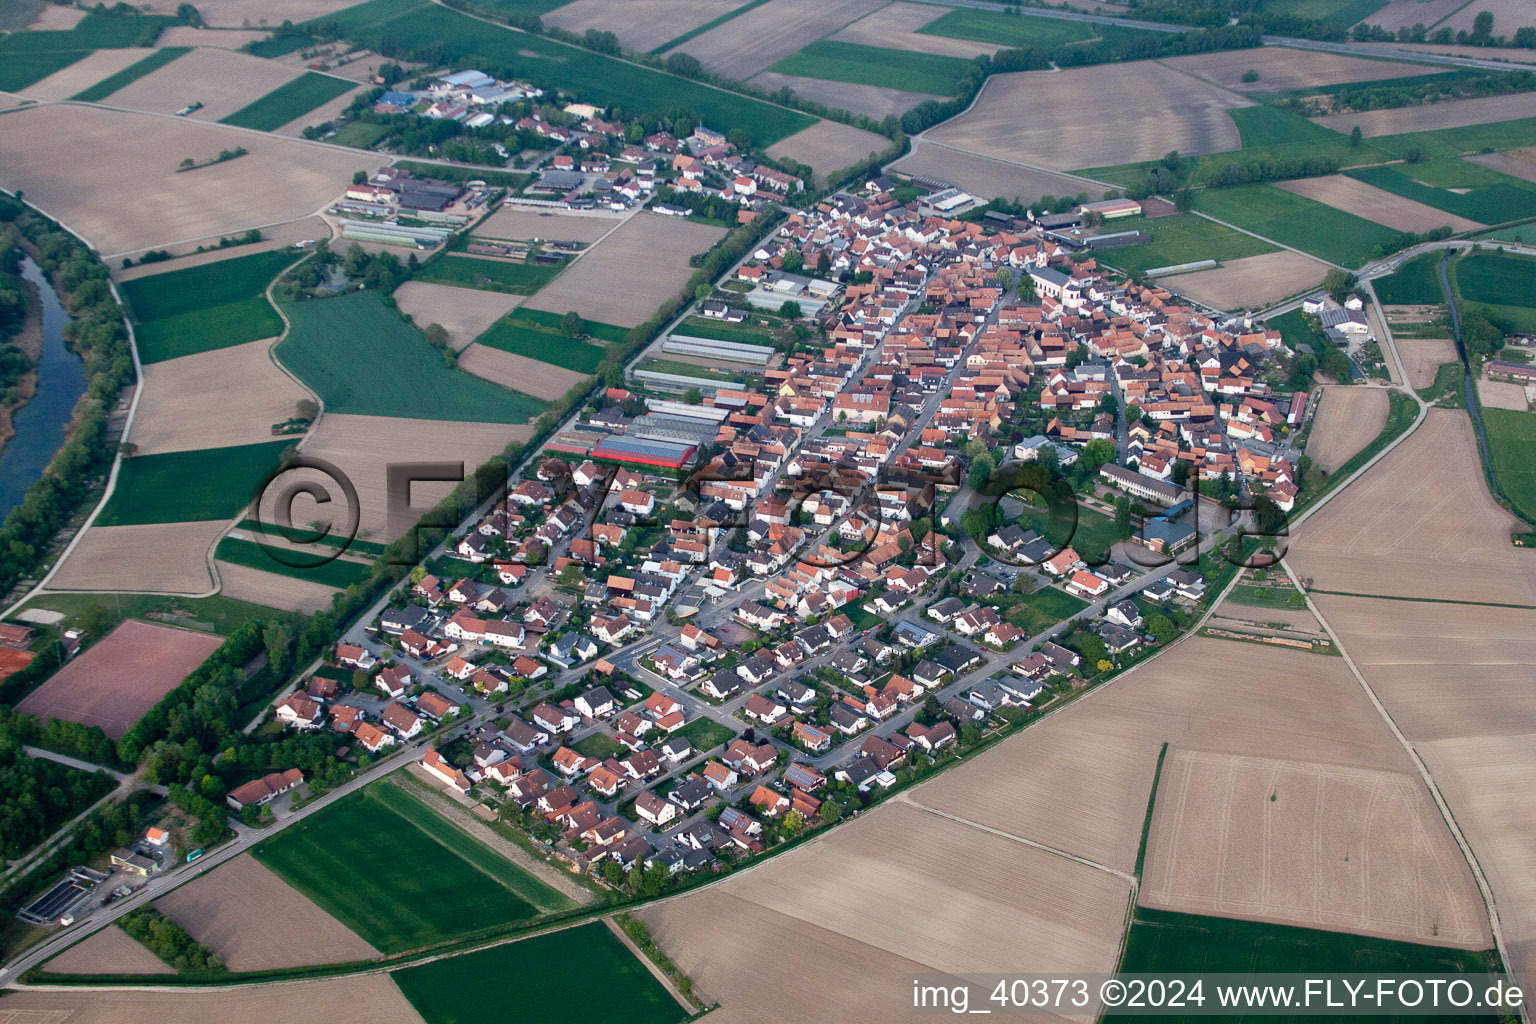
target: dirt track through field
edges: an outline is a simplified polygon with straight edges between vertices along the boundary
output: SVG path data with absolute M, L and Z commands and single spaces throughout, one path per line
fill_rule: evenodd
M 1350 385 L 1326 388 L 1315 416 L 1306 450 L 1317 468 L 1326 473 L 1334 472 L 1378 435 L 1386 422 L 1389 404 L 1386 391 L 1378 388 Z
M 465 371 L 536 397 L 551 400 L 561 397 L 572 387 L 586 379 L 587 375 L 482 344 L 473 344 L 460 355 L 459 366 Z
M 811 166 L 820 180 L 867 157 L 871 153 L 883 153 L 891 143 L 882 136 L 851 126 L 823 119 L 816 124 L 784 139 L 767 149 L 768 156 L 776 158 L 789 157 Z
M 271 427 L 295 415 L 297 403 L 311 394 L 275 365 L 269 355 L 270 339 L 157 362 L 144 367 L 143 390 L 130 438 L 142 454 L 191 450 L 273 441 Z
M 1347 134 L 1358 124 L 1365 137 L 1372 137 L 1496 122 L 1532 116 L 1532 97 L 1529 92 L 1480 98 L 1447 101 L 1422 105 L 1331 115 L 1315 119 L 1319 125 Z
M 228 524 L 225 520 L 201 522 L 89 527 L 47 585 L 50 591 L 140 591 L 197 595 L 208 592 L 213 586 L 205 555 Z
M 882 7 L 887 0 L 774 0 L 734 18 L 690 40 L 668 53 L 685 52 L 697 58 L 710 70 L 730 78 L 744 80 L 811 43 Z
M 1229 311 L 1264 307 L 1320 283 L 1328 268 L 1325 264 L 1296 252 L 1281 250 L 1276 252 L 1226 261 L 1218 268 L 1158 279 L 1159 284 L 1213 308 Z
M 1480 226 L 1477 222 L 1439 210 L 1343 175 L 1322 176 L 1275 183 L 1279 188 L 1399 231 L 1423 233 L 1448 225 L 1455 231 L 1464 231 Z
M 522 303 L 524 296 L 418 281 L 407 281 L 392 294 L 401 311 L 412 317 L 415 324 L 423 329 L 434 323 L 447 329 L 450 345 L 456 350 L 462 350 L 499 319 Z

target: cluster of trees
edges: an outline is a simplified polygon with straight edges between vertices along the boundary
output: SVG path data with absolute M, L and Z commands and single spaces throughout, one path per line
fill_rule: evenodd
M 1475 15 L 1472 30 L 1452 30 L 1448 25 L 1430 33 L 1423 23 L 1398 28 L 1395 33 L 1377 25 L 1358 24 L 1353 28 L 1352 35 L 1356 41 L 1388 41 L 1479 46 L 1511 46 L 1519 48 L 1536 48 L 1536 26 L 1521 26 L 1511 36 L 1493 35 L 1495 17 L 1490 11 L 1480 11 Z
M 1326 175 L 1337 172 L 1342 164 L 1337 157 L 1317 153 L 1307 154 L 1277 155 L 1269 153 L 1242 155 L 1225 160 L 1206 177 L 1205 184 L 1217 187 Z
M 1479 308 L 1461 310 L 1461 336 L 1463 345 L 1469 358 L 1486 358 L 1492 355 L 1502 347 L 1504 339 L 1503 331 Z
M 128 796 L 124 801 L 110 803 L 93 812 L 54 853 L 45 858 L 23 876 L 12 879 L 0 895 L 0 912 L 11 914 L 36 894 L 45 881 L 69 865 L 82 863 L 113 849 L 127 846 L 142 837 L 146 823 L 144 808 L 156 799 L 150 792 L 142 790 Z
M 354 241 L 341 256 L 337 254 L 324 238 L 316 243 L 313 256 L 299 264 L 278 281 L 274 288 L 274 295 L 281 301 L 294 301 L 314 297 L 320 287 L 332 279 L 334 269 L 340 268 L 348 280 L 347 290 L 361 286 L 388 295 L 409 277 L 418 265 L 416 254 L 412 252 L 404 263 L 392 252 L 369 253 Z
M 85 772 L 47 759 L 28 756 L 22 749 L 23 739 L 14 734 L 6 725 L 0 723 L 0 856 L 13 858 L 32 848 L 65 822 L 114 788 L 115 781 L 104 773 Z
M 59 718 L 52 718 L 44 722 L 33 716 L 19 713 L 0 704 L 0 738 L 9 737 L 19 744 L 35 746 L 109 766 L 117 764 L 115 747 L 112 741 L 99 726 L 89 726 Z
M 197 819 L 197 823 L 186 837 L 196 846 L 206 846 L 220 841 L 230 835 L 223 798 L 226 793 L 222 781 L 210 773 L 200 777 L 198 791 L 175 783 L 168 787 L 168 797 L 172 804 Z
M 1334 112 L 1359 112 L 1426 104 L 1456 99 L 1476 98 L 1536 91 L 1536 71 L 1474 73 L 1466 77 L 1450 77 L 1425 83 L 1343 88 L 1334 95 L 1330 109 Z M 1310 111 L 1309 105 L 1299 100 L 1278 104 L 1300 107 L 1304 113 Z
M 1378 259 L 1399 251 L 1422 243 L 1443 240 L 1453 234 L 1449 224 L 1423 233 L 1403 232 L 1394 232 L 1385 240 L 1373 248 L 1371 259 Z
M 22 380 L 34 367 L 33 359 L 12 340 L 20 333 L 26 322 L 30 300 L 28 291 L 20 275 L 22 253 L 18 246 L 6 245 L 4 238 L 0 240 L 0 284 L 0 407 L 9 407 L 20 398 L 19 387 Z
M 227 970 L 221 960 L 206 946 L 198 942 L 181 926 L 158 911 L 147 906 L 133 911 L 117 920 L 120 927 L 179 973 L 211 975 L 223 974 Z

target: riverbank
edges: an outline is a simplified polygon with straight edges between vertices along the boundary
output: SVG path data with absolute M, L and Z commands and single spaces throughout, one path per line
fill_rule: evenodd
M 43 333 L 40 297 L 36 286 L 22 278 L 28 298 L 27 317 L 21 331 L 10 340 L 28 357 L 33 366 L 17 383 L 15 396 L 11 402 L 0 407 L 0 454 L 11 437 L 16 436 L 12 418 L 36 393 L 38 374 L 37 368 L 43 347 Z

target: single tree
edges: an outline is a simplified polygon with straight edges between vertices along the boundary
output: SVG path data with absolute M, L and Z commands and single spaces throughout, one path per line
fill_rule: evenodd
M 560 330 L 565 336 L 574 338 L 582 335 L 585 331 L 585 321 L 578 311 L 570 311 L 562 316 L 560 323 Z

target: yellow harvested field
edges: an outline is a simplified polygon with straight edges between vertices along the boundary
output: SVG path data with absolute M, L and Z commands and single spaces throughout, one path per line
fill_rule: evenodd
M 1476 382 L 1480 404 L 1489 407 L 1523 412 L 1528 411 L 1528 403 L 1524 386 L 1510 382 L 1503 382 L 1481 379 Z
M 1379 26 L 1393 32 L 1404 27 L 1411 28 L 1418 23 L 1427 27 L 1434 24 L 1466 4 L 1467 0 L 1395 0 L 1362 20 L 1367 24 Z
M 450 344 L 454 349 L 463 349 L 500 318 L 522 303 L 523 296 L 419 281 L 409 281 L 399 287 L 392 295 L 401 311 L 412 317 L 416 325 L 424 329 L 434 322 L 447 330 Z
M 750 84 L 772 93 L 787 87 L 800 97 L 834 109 L 842 109 L 879 120 L 888 115 L 899 115 L 927 99 L 944 100 L 942 96 L 887 87 L 842 82 L 763 70 L 750 79 Z M 882 139 L 882 148 L 889 145 L 889 140 Z
M 902 2 L 898 1 L 852 23 L 831 38 L 835 40 L 883 48 L 936 54 L 967 59 L 981 54 L 992 55 L 1003 45 L 935 35 L 919 34 L 917 30 L 942 16 L 943 10 L 928 4 Z
M 892 170 L 907 175 L 922 175 L 950 182 L 968 192 L 988 200 L 1000 197 L 1028 205 L 1044 195 L 1076 195 L 1087 190 L 1091 195 L 1098 186 L 1080 179 L 962 152 L 926 141 L 913 152 L 892 165 Z
M 84 7 L 64 6 L 48 2 L 26 28 L 31 31 L 45 30 L 58 31 L 66 31 L 72 29 L 82 20 L 86 13 Z
M 1439 210 L 1343 175 L 1337 174 L 1319 177 L 1276 182 L 1277 187 L 1399 231 L 1421 233 L 1448 225 L 1455 231 L 1462 231 L 1481 226 L 1477 222 Z
M 971 110 L 929 131 L 928 137 L 964 149 L 1061 170 L 1105 166 L 1159 158 L 1173 148 L 1188 156 L 1238 150 L 1241 140 L 1228 110 L 1252 104 L 1235 93 L 1200 82 L 1153 60 L 1060 71 L 1017 72 L 991 76 Z M 1065 108 L 1074 111 L 1070 119 L 1058 115 Z
M 147 948 L 114 924 L 100 930 L 48 962 L 45 969 L 50 972 L 64 974 L 172 974 L 172 969 Z M 0 1021 L 4 1020 L 4 1004 L 0 1004 Z
M 24 94 L 29 98 L 44 101 L 67 99 L 140 60 L 154 51 L 146 48 L 99 49 L 24 89 Z
M 746 0 L 625 0 L 622 17 L 616 17 L 612 0 L 574 0 L 543 15 L 542 22 L 580 34 L 590 29 L 614 32 L 625 47 L 645 53 L 741 6 Z
M 458 364 L 461 369 L 499 384 L 545 400 L 554 400 L 564 395 L 570 388 L 587 379 L 588 375 L 482 344 L 473 344 L 461 353 Z
M 891 144 L 885 137 L 855 127 L 828 120 L 821 120 L 814 125 L 777 142 L 766 151 L 771 158 L 789 157 L 812 167 L 819 179 L 824 180 L 831 174 L 853 165 L 870 154 L 884 152 Z
M 205 0 L 197 5 L 200 16 L 205 24 L 220 28 L 244 28 L 261 27 L 276 29 L 285 19 L 298 23 L 332 13 L 354 5 L 346 0 Z M 177 4 L 171 0 L 157 0 L 144 8 L 157 13 L 174 14 Z
M 808 845 L 696 894 L 644 908 L 637 914 L 706 999 L 721 1001 L 720 1020 L 888 1022 L 909 1013 L 912 973 L 1016 971 L 1026 950 L 1031 970 L 1089 972 L 1113 969 L 1130 896 L 1127 880 L 924 810 L 902 798 L 875 810 Z M 799 979 L 785 987 L 783 977 Z
M 560 313 L 575 310 L 587 319 L 624 327 L 636 326 L 650 317 L 665 300 L 679 293 L 693 272 L 687 260 L 693 255 L 706 251 L 725 234 L 724 229 L 657 214 L 638 213 L 598 244 L 580 254 L 556 279 L 525 302 L 528 308 Z
M 1486 11 L 1493 15 L 1493 34 L 1511 37 L 1518 28 L 1532 24 L 1533 18 L 1529 0 L 1472 0 L 1435 28 L 1447 27 L 1455 31 L 1472 31 L 1477 14 Z
M 27 990 L 8 992 L 0 1008 L 0 1022 L 7 1024 L 194 1024 L 273 1024 L 277 1022 L 322 1022 L 326 1024 L 424 1024 L 421 1018 L 388 975 L 379 974 L 276 985 L 183 990 Z
M 283 610 L 310 613 L 330 608 L 338 589 L 290 576 L 217 560 L 214 564 L 220 583 L 219 592 L 225 597 L 249 602 Z
M 231 971 L 250 971 L 372 959 L 378 951 L 247 854 L 243 854 L 156 901 L 155 907 L 186 929 L 194 939 L 212 949 Z
M 1228 311 L 1265 307 L 1319 284 L 1328 269 L 1322 262 L 1289 250 L 1281 251 L 1227 261 L 1217 268 L 1175 276 L 1159 278 L 1159 284 L 1212 308 Z
M 200 253 L 194 251 L 199 243 L 193 242 L 162 247 L 173 255 L 174 260 L 143 264 L 123 268 L 118 264 L 111 268 L 114 281 L 120 282 L 261 252 L 269 251 L 302 242 L 330 238 L 332 234 L 329 224 L 322 216 L 308 217 L 261 229 L 262 241 L 229 248 L 212 248 Z M 298 259 L 301 254 L 295 252 L 294 259 Z
M 141 454 L 193 450 L 272 441 L 271 426 L 295 415 L 296 403 L 312 395 L 272 361 L 269 341 L 257 341 L 148 364 L 143 371 L 143 391 L 128 439 L 138 446 Z
M 1246 93 L 1253 92 L 1264 93 L 1311 88 L 1326 85 L 1421 75 L 1432 72 L 1431 68 L 1419 64 L 1366 59 L 1322 52 L 1273 47 L 1235 50 L 1167 58 L 1161 63 L 1226 88 Z M 1241 77 L 1249 70 L 1257 71 L 1260 77 L 1254 82 L 1244 82 Z
M 1129 872 L 1133 870 L 1157 756 L 1163 741 L 1177 748 L 1256 757 L 1285 758 L 1382 771 L 1406 771 L 1407 759 L 1341 660 L 1300 651 L 1194 637 L 1116 682 L 1112 689 L 1073 706 L 946 773 L 916 791 L 924 804 Z M 1232 659 L 1241 659 L 1243 672 L 1230 673 Z
M 884 6 L 885 0 L 777 0 L 745 12 L 667 52 L 685 52 L 699 59 L 709 70 L 729 77 L 743 80 L 799 50 Z
M 1475 438 L 1465 411 L 1432 408 L 1421 426 L 1374 467 L 1293 532 L 1287 560 L 1299 576 L 1312 578 L 1314 589 L 1360 594 L 1536 605 L 1536 550 L 1513 547 L 1509 538 L 1518 521 L 1493 502 L 1484 485 Z
M 1385 426 L 1389 405 L 1385 389 L 1360 385 L 1342 385 L 1325 388 L 1316 413 L 1306 448 L 1316 467 L 1325 473 L 1332 473 L 1373 440 Z
M 473 230 L 474 236 L 494 239 L 528 241 L 536 239 L 547 241 L 595 242 L 620 224 L 623 216 L 602 212 L 557 212 L 505 204 Z
M 195 102 L 201 102 L 203 106 L 188 116 L 189 120 L 218 121 L 299 76 L 302 71 L 269 60 L 216 48 L 194 50 L 118 90 L 103 101 L 106 105 L 169 115 Z
M 211 593 L 214 584 L 207 565 L 207 554 L 229 522 L 221 521 L 116 526 L 88 528 L 47 585 L 49 591 L 137 591 L 191 595 Z
M 206 46 L 237 51 L 249 43 L 261 41 L 270 38 L 272 32 L 255 29 L 224 29 L 176 25 L 162 30 L 156 38 L 157 47 L 178 46 Z
M 1521 93 L 1470 99 L 1454 100 L 1406 107 L 1329 115 L 1314 120 L 1319 125 L 1348 134 L 1355 125 L 1359 125 L 1365 138 L 1504 121 L 1532 116 L 1533 106 L 1531 94 Z
M 473 423 L 356 415 L 324 414 L 301 448 L 303 453 L 332 463 L 349 476 L 358 493 L 362 539 L 387 543 L 401 536 L 425 512 L 454 489 L 453 483 L 416 483 L 411 490 L 411 509 L 400 511 L 394 523 L 390 523 L 386 473 L 389 463 L 420 462 L 463 462 L 466 475 L 514 442 L 530 438 L 532 426 Z M 293 520 L 302 524 L 319 519 L 336 519 L 337 512 L 300 498 L 294 502 Z M 282 479 L 311 479 L 312 471 L 297 470 Z M 264 522 L 273 522 L 270 509 L 262 509 Z M 325 485 L 325 477 L 315 479 Z
M 1504 153 L 1477 154 L 1464 157 L 1469 161 L 1508 175 L 1530 182 L 1536 183 L 1536 149 L 1527 148 Z
M 108 258 L 150 247 L 232 234 L 250 227 L 303 218 L 341 194 L 354 172 L 372 166 L 364 154 L 353 154 L 185 119 L 146 116 L 75 105 L 45 105 L 0 117 L 0 184 L 10 190 L 24 189 L 28 199 L 90 240 Z M 180 174 L 175 170 L 185 156 L 207 159 L 235 145 L 247 148 L 247 156 Z M 134 168 L 136 187 L 133 203 L 121 202 L 122 168 Z M 82 152 L 94 154 L 91 160 L 77 159 Z
M 1149 839 L 1140 905 L 1161 909 L 1266 921 L 1482 950 L 1492 943 L 1491 935 L 1472 873 L 1417 775 L 1281 759 L 1170 749 L 1162 772 Z
M 1410 386 L 1419 389 L 1429 387 L 1434 381 L 1438 367 L 1446 363 L 1455 362 L 1457 358 L 1454 341 L 1450 339 L 1395 338 L 1394 343 L 1403 362 Z

